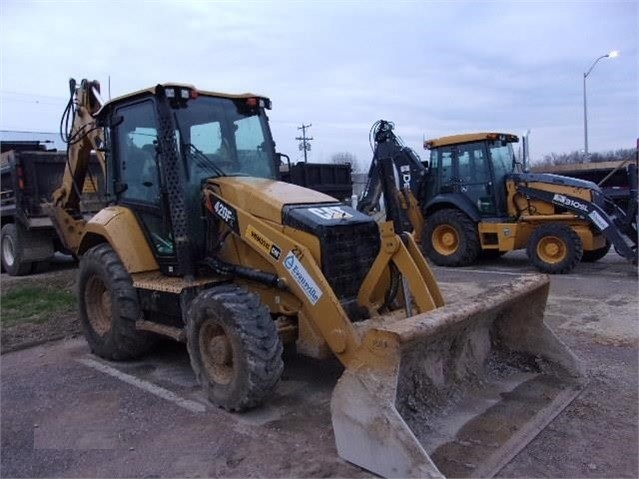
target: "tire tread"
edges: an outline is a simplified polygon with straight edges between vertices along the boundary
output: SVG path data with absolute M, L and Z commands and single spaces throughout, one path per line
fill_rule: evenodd
M 253 408 L 264 402 L 272 393 L 279 381 L 283 370 L 282 353 L 283 349 L 276 326 L 267 309 L 255 294 L 232 284 L 225 284 L 204 291 L 195 298 L 189 307 L 187 327 L 187 344 L 193 369 L 199 381 L 205 389 L 215 387 L 205 376 L 200 362 L 198 341 L 199 329 L 206 317 L 214 317 L 220 313 L 225 314 L 240 338 L 244 349 L 246 364 L 246 383 L 238 398 L 228 402 L 222 401 L 216 405 L 230 411 L 242 411 Z
M 431 216 L 426 218 L 426 222 L 422 236 L 422 247 L 426 255 L 436 264 L 442 266 L 460 267 L 472 265 L 477 261 L 481 249 L 479 237 L 476 223 L 464 213 L 458 210 L 450 208 L 435 211 Z M 432 234 L 436 227 L 443 224 L 447 224 L 454 227 L 460 236 L 460 248 L 452 254 L 447 256 L 442 255 L 436 251 L 432 243 Z

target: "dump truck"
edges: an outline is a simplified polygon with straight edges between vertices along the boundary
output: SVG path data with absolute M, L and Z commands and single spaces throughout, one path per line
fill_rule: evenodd
M 557 175 L 525 172 L 516 159 L 511 145 L 519 140 L 516 135 L 495 132 L 454 135 L 425 141 L 423 146 L 430 150 L 430 159 L 425 163 L 394 134 L 392 122 L 381 120 L 372 127 L 376 145 L 368 176 L 367 186 L 359 202 L 358 210 L 368 213 L 377 210 L 381 193 L 394 182 L 394 176 L 381 168 L 383 158 L 390 158 L 400 184 L 392 194 L 399 194 L 402 214 L 390 215 L 404 222 L 404 228 L 413 231 L 429 259 L 441 266 L 467 266 L 473 264 L 482 256 L 496 256 L 518 249 L 525 249 L 531 263 L 543 273 L 568 273 L 581 261 L 596 261 L 606 255 L 612 244 L 618 253 L 632 263 L 637 265 L 637 165 L 631 165 L 629 199 L 624 209 L 613 198 L 607 197 L 598 185 L 589 181 Z
M 279 169 L 280 173 L 280 180 L 318 191 L 338 199 L 346 203 L 350 203 L 353 193 L 352 166 L 347 163 L 340 164 L 303 162 L 291 163 L 290 158 L 286 155 L 280 153 L 280 158 L 285 158 L 286 162 L 282 161 Z
M 283 370 L 283 344 L 296 345 L 297 353 L 316 358 L 336 357 L 345 369 L 334 390 L 330 408 L 339 456 L 377 474 L 390 477 L 442 477 L 446 475 L 489 475 L 498 470 L 580 392 L 584 377 L 579 361 L 542 321 L 550 282 L 545 275 L 529 275 L 471 301 L 446 306 L 432 272 L 411 234 L 394 228 L 392 220 L 382 224 L 323 193 L 277 181 L 279 164 L 266 115 L 271 100 L 261 95 L 215 93 L 184 84 L 164 83 L 105 102 L 101 101 L 98 81 L 70 81 L 70 98 L 62 124 L 70 124 L 69 162 L 60 187 L 54 192 L 49 211 L 63 244 L 79 257 L 77 288 L 80 321 L 91 352 L 107 360 L 125 360 L 143 355 L 162 336 L 186 343 L 192 367 L 210 402 L 234 413 L 261 406 L 276 389 Z M 77 213 L 90 152 L 94 151 L 105 173 L 109 205 L 87 220 Z
M 19 276 L 46 271 L 56 252 L 64 252 L 54 228 L 46 210 L 46 206 L 54 190 L 60 185 L 67 161 L 66 153 L 48 148 L 46 143 L 35 141 L 5 141 L 1 143 L 0 166 L 1 185 L 0 202 L 0 215 L 2 223 L 0 234 L 0 254 L 2 270 L 13 276 Z M 91 167 L 93 178 L 85 183 L 81 211 L 89 215 L 102 207 L 98 192 L 104 189 L 102 177 L 95 162 Z
M 45 142 L 34 140 L 2 141 L 0 156 L 1 191 L 0 202 L 0 214 L 2 222 L 0 237 L 0 255 L 2 271 L 12 276 L 20 276 L 48 271 L 55 253 L 69 254 L 62 247 L 45 207 L 53 192 L 60 184 L 67 160 L 67 152 L 49 148 Z M 289 161 L 280 165 L 280 180 L 313 189 L 337 198 L 350 204 L 352 193 L 351 166 L 346 164 L 297 163 L 292 165 L 285 154 L 279 154 Z M 94 157 L 91 167 L 92 177 L 85 183 L 81 210 L 85 216 L 91 216 L 105 205 L 104 184 L 99 166 Z

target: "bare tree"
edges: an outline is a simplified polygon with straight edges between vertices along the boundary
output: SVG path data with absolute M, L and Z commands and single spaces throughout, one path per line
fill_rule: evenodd
M 351 153 L 347 152 L 340 152 L 333 154 L 330 158 L 330 162 L 334 164 L 350 164 L 353 173 L 361 173 L 361 166 L 358 161 L 355 155 Z
M 583 159 L 583 153 L 578 151 L 572 151 L 574 152 L 558 154 L 556 153 L 551 153 L 544 156 L 541 162 L 536 163 L 541 166 L 548 166 L 580 163 Z M 618 149 L 613 151 L 594 153 L 589 154 L 589 162 L 593 163 L 611 161 L 621 161 L 633 156 L 637 153 L 635 149 Z

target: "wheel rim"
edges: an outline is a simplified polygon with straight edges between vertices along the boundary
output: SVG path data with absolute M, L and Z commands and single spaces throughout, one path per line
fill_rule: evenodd
M 12 238 L 7 235 L 2 238 L 2 255 L 5 261 L 5 265 L 9 267 L 13 266 L 15 259 L 15 250 Z
M 111 328 L 112 318 L 112 311 L 111 296 L 109 291 L 103 281 L 97 276 L 92 276 L 87 282 L 85 293 L 85 300 L 87 315 L 90 324 L 94 331 L 102 337 L 109 332 Z
M 230 339 L 223 328 L 219 325 L 209 320 L 202 326 L 199 337 L 199 345 L 203 366 L 206 371 L 208 376 L 216 383 L 221 384 L 229 384 L 232 380 L 234 369 L 232 345 Z
M 447 224 L 437 225 L 432 234 L 432 243 L 435 250 L 441 255 L 448 256 L 453 254 L 459 249 L 459 237 L 455 228 Z
M 537 243 L 537 256 L 544 262 L 550 264 L 556 264 L 565 260 L 568 251 L 566 245 L 563 240 L 555 236 L 545 236 Z

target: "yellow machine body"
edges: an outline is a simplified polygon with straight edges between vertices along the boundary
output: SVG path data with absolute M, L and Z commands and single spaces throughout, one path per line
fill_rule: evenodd
M 336 356 L 346 369 L 331 397 L 331 412 L 338 453 L 346 460 L 386 477 L 490 476 L 498 471 L 548 423 L 580 390 L 581 367 L 571 351 L 545 326 L 543 319 L 549 284 L 547 276 L 531 275 L 470 300 L 445 305 L 434 275 L 411 234 L 396 232 L 392 222 L 379 223 L 323 194 L 270 179 L 219 174 L 204 179 L 198 192 L 201 202 L 195 216 L 206 225 L 207 252 L 191 274 L 169 275 L 153 254 L 151 242 L 134 210 L 122 204 L 107 207 L 87 221 L 74 215 L 84 183 L 89 152 L 101 146 L 100 128 L 93 121 L 99 109 L 95 99 L 97 83 L 83 81 L 76 93 L 77 105 L 73 130 L 80 138 L 70 151 L 70 160 L 63 184 L 54 197 L 51 214 L 64 244 L 81 259 L 79 281 L 86 289 L 79 292 L 81 315 L 95 345 L 116 327 L 129 327 L 127 341 L 137 330 L 159 334 L 188 343 L 192 365 L 194 350 L 204 350 L 216 368 L 225 366 L 243 352 L 224 339 L 227 317 L 206 324 L 208 334 L 192 334 L 197 315 L 214 314 L 220 304 L 196 310 L 193 305 L 229 284 L 254 293 L 243 298 L 259 299 L 268 311 L 258 319 L 275 322 L 281 342 L 297 341 L 298 352 L 315 357 Z M 360 255 L 363 242 L 348 226 L 359 222 L 373 232 L 370 254 L 357 284 L 345 284 L 327 274 L 330 258 L 323 243 L 325 231 L 345 225 L 338 236 L 350 245 L 341 255 Z M 171 101 L 190 102 L 216 94 L 169 86 L 176 89 Z M 176 308 L 180 327 L 154 320 L 166 311 L 153 302 L 164 297 L 166 308 Z M 140 95 L 155 95 L 168 106 L 164 86 L 123 97 L 130 105 Z M 171 129 L 166 129 L 160 154 L 177 155 Z M 111 305 L 122 300 L 132 315 L 125 324 Z M 226 97 L 258 105 L 264 98 L 241 95 Z M 172 231 L 176 243 L 195 233 L 187 230 L 182 237 Z M 354 288 L 354 295 L 341 296 L 340 288 Z M 121 359 L 126 356 L 116 344 L 109 344 Z M 109 268 L 100 268 L 101 257 L 109 258 Z M 172 190 L 167 196 L 180 200 L 179 190 Z M 108 158 L 116 169 L 119 157 Z M 303 221 L 314 218 L 313 228 Z M 117 278 L 105 278 L 114 270 Z M 107 340 L 122 338 L 114 334 Z

